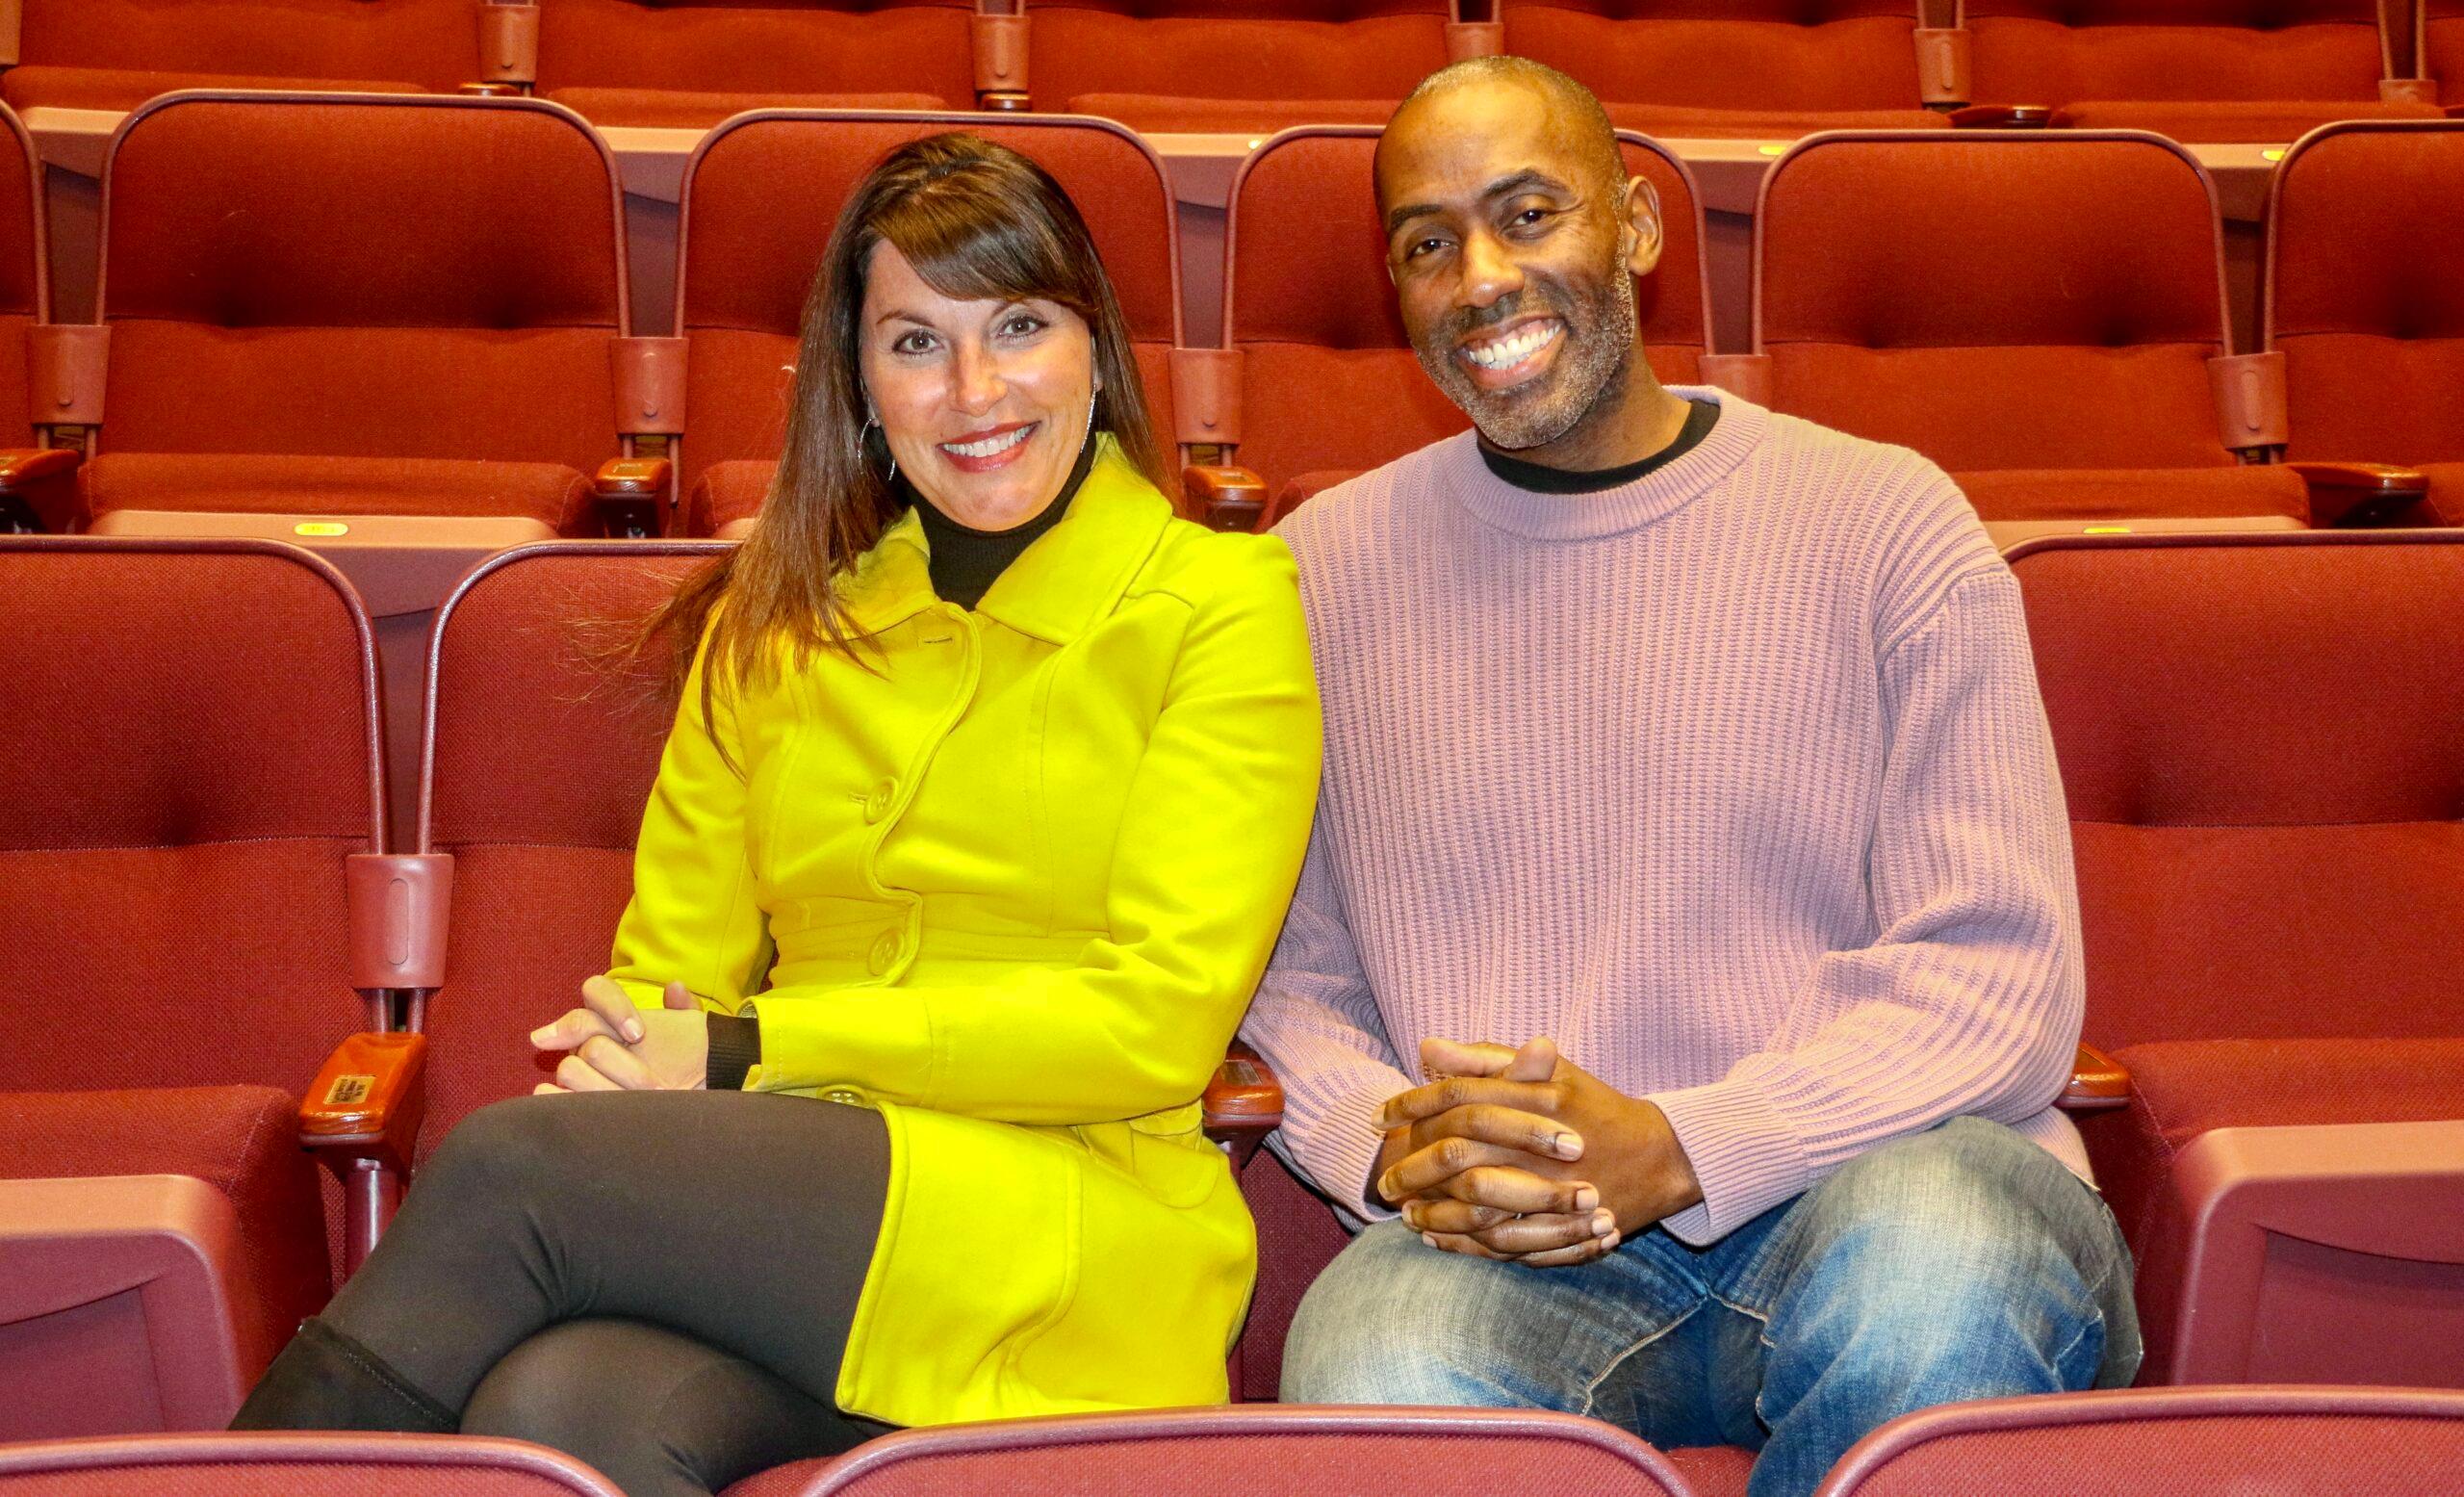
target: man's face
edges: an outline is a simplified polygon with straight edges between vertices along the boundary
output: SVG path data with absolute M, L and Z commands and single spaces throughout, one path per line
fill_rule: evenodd
M 1388 264 L 1415 353 L 1430 376 L 1498 449 L 1543 447 L 1566 435 L 1622 386 L 1638 333 L 1632 275 L 1648 269 L 1658 247 L 1656 218 L 1648 217 L 1648 234 L 1628 235 L 1627 183 L 1604 177 L 1596 162 L 1571 144 L 1556 100 L 1511 81 L 1468 84 L 1414 104 L 1387 129 L 1377 159 L 1377 185 L 1388 236 Z

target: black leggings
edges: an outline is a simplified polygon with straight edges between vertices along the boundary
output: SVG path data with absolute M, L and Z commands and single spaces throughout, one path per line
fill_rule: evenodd
M 881 1223 L 889 1164 L 886 1132 L 877 1113 L 807 1098 L 754 1094 L 622 1092 L 524 1098 L 481 1109 L 453 1130 L 422 1172 L 391 1229 L 322 1315 L 440 1405 L 461 1412 L 463 1432 L 523 1438 L 569 1452 L 601 1469 L 631 1497 L 688 1497 L 785 1460 L 841 1453 L 886 1427 L 841 1413 L 833 1403 L 840 1363 Z

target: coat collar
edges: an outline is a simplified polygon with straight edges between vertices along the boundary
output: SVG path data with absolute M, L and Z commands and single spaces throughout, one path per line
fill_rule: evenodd
M 1060 647 L 1078 638 L 1115 608 L 1172 519 L 1172 507 L 1122 453 L 1113 436 L 1102 434 L 1094 461 L 1061 521 L 1032 544 L 994 581 L 976 611 L 1020 632 Z M 860 556 L 839 588 L 841 602 L 860 633 L 878 634 L 937 604 L 929 577 L 929 545 L 919 517 L 911 506 L 886 528 L 873 548 Z

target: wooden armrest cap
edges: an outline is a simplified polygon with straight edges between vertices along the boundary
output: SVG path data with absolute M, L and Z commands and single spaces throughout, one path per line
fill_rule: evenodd
M 1263 478 L 1248 469 L 1225 465 L 1190 465 L 1183 470 L 1183 489 L 1186 511 L 1213 530 L 1252 531 L 1267 511 L 1269 496 Z
M 1947 111 L 1946 116 L 1955 128 L 2018 129 L 2044 128 L 2051 124 L 2054 113 L 2050 106 L 2020 104 L 1973 104 Z
M 392 1154 L 398 1163 L 405 1162 L 424 1109 L 424 1076 L 427 1036 L 413 1032 L 362 1033 L 346 1038 L 321 1068 L 298 1109 L 300 1139 L 303 1147 L 375 1155 Z
M 594 477 L 594 490 L 600 498 L 637 501 L 657 499 L 667 491 L 673 473 L 673 462 L 665 458 L 618 458 L 603 463 Z
M 2310 492 L 2311 522 L 2314 528 L 2356 527 L 2380 523 L 2426 495 L 2430 485 L 2426 474 L 2398 465 L 2350 461 L 2304 461 L 2285 464 L 2304 480 Z
M 1270 1128 L 1279 1123 L 1286 1102 L 1280 1082 L 1267 1063 L 1252 1053 L 1238 1050 L 1223 1060 L 1203 1095 L 1203 1108 L 1209 1129 L 1248 1124 Z
M 2087 1111 L 2110 1109 L 2125 1105 L 2133 1092 L 2129 1069 L 2095 1046 L 2082 1043 L 2075 1051 L 2073 1075 L 2058 1101 L 2065 1110 Z
M 82 461 L 82 453 L 71 448 L 0 450 L 0 493 L 14 492 L 31 485 L 52 479 L 75 470 Z

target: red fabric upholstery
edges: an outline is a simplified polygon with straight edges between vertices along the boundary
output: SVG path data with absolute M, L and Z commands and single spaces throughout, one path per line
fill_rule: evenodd
M 686 535 L 713 536 L 721 526 L 756 518 L 763 504 L 777 465 L 772 461 L 745 458 L 708 466 L 686 501 Z
M 2311 511 L 2307 485 L 2296 472 L 2282 466 L 2241 466 L 2212 469 L 2010 469 L 1958 474 L 1953 476 L 1981 517 L 1991 522 L 2058 519 L 2194 518 L 2281 516 L 2308 525 Z
M 41 206 L 36 194 L 37 168 L 32 143 L 13 113 L 0 109 L 0 446 L 29 447 L 36 445 L 28 408 L 25 346 L 27 327 L 46 318 Z
M 823 4 L 711 3 L 707 0 L 544 0 L 541 16 L 538 83 L 542 90 L 583 108 L 561 90 L 677 90 L 700 94 L 783 95 L 896 94 L 924 97 L 926 108 L 971 108 L 976 86 L 965 0 L 835 0 Z M 603 124 L 624 122 L 583 109 Z
M 1978 102 L 2069 105 L 2079 101 L 2243 101 L 2331 100 L 2374 107 L 2383 65 L 2374 0 L 1965 0 L 1965 24 L 1972 37 L 1972 90 Z
M 578 118 L 531 100 L 258 100 L 212 97 L 163 104 L 131 119 L 109 163 L 101 311 L 114 329 L 102 446 L 106 452 L 280 453 L 361 457 L 442 457 L 552 463 L 586 473 L 618 452 L 608 346 L 623 324 L 622 253 L 609 158 Z
M 22 0 L 21 60 L 25 65 L 156 75 L 237 75 L 292 80 L 292 87 L 326 87 L 328 80 L 395 79 L 447 92 L 477 76 L 478 39 L 472 0 L 249 0 L 244 4 L 164 4 L 159 0 Z
M 664 658 L 653 653 L 628 669 L 603 660 L 702 558 L 604 545 L 523 553 L 478 578 L 444 616 L 436 665 L 428 847 L 456 857 L 447 983 L 429 999 L 429 1114 L 420 1141 L 423 1156 L 475 1106 L 527 1092 L 550 1073 L 527 1045 L 526 1032 L 578 1003 L 580 981 L 605 968 L 617 920 L 631 891 L 632 846 L 674 709 L 662 699 Z
M 1751 0 L 1745 4 L 1707 4 L 1698 0 L 1502 0 L 1505 51 L 1558 66 L 1614 104 L 1771 115 L 1769 134 L 1855 126 L 1861 121 L 1805 122 L 1826 112 L 1901 112 L 1901 119 L 1922 114 L 1913 35 L 1917 17 L 1914 0 Z
M 508 516 L 537 519 L 565 534 L 585 535 L 601 531 L 589 478 L 560 464 L 494 462 L 456 459 L 129 453 L 102 453 L 80 468 L 79 482 L 86 521 L 118 509 L 162 509 L 191 512 L 323 515 Z
M 1190 99 L 1287 101 L 1296 99 L 1399 100 L 1426 74 L 1447 65 L 1444 0 L 1071 0 L 1031 4 L 1029 85 L 1038 108 L 1051 111 L 1093 94 L 1135 94 Z M 1268 129 L 1289 118 L 1268 109 L 1251 128 Z
M 2063 106 L 2056 123 L 2073 129 L 2146 129 L 2188 143 L 2290 142 L 2323 124 L 2344 119 L 2439 119 L 2443 112 L 2431 104 L 2367 101 L 2191 102 L 2086 100 Z
M 1299 473 L 1324 469 L 1366 470 L 1467 426 L 1464 416 L 1421 371 L 1409 346 L 1385 270 L 1385 240 L 1376 216 L 1372 168 L 1376 131 L 1349 129 L 1284 136 L 1254 154 L 1237 181 L 1228 236 L 1225 303 L 1230 343 L 1243 351 L 1243 414 L 1237 462 L 1261 474 L 1273 496 Z M 1692 381 L 1707 340 L 1700 209 L 1689 179 L 1667 157 L 1632 140 L 1624 144 L 1629 168 L 1652 179 L 1661 200 L 1665 244 L 1659 269 L 1637 285 L 1649 361 L 1663 380 Z
M 1825 1480 L 1818 1497 L 1933 1497 L 1955 1492 L 2008 1497 L 2141 1497 L 2149 1492 L 2270 1493 L 2273 1497 L 2430 1497 L 2464 1484 L 2464 1395 L 2378 1388 L 2315 1389 L 2224 1387 L 2053 1395 L 1946 1406 L 1895 1420 L 1854 1448 Z
M 306 87 L 358 92 L 409 93 L 424 91 L 419 85 L 398 79 L 304 79 L 242 73 L 204 73 L 69 67 L 36 65 L 11 68 L 0 74 L 0 98 L 18 111 L 47 108 L 127 112 L 165 92 L 194 89 L 289 91 Z
M 1323 98 L 1277 99 L 1213 98 L 1118 92 L 1080 94 L 1067 101 L 1067 113 L 1114 119 L 1142 132 L 1260 133 L 1304 124 L 1336 123 L 1382 125 L 1398 108 L 1399 98 Z
M 1665 1453 L 1671 1464 L 1681 1473 L 1694 1497 L 1745 1497 L 1755 1459 L 1754 1453 L 1735 1446 L 1680 1448 Z
M 2180 544 L 2114 541 L 2040 551 L 2016 561 L 2072 820 L 2089 975 L 2087 1040 L 2109 1049 L 2163 1039 L 2464 1036 L 2453 975 L 2464 968 L 2464 705 L 2453 642 L 2464 635 L 2464 546 L 2430 538 L 2278 534 Z
M 301 1492 L 350 1492 L 356 1497 L 621 1497 L 611 1483 L 571 1458 L 538 1446 L 472 1436 L 310 1433 L 151 1436 L 38 1442 L 0 1449 L 0 1493 L 8 1497 L 293 1497 Z
M 1610 103 L 1605 108 L 1615 126 L 1662 139 L 1760 139 L 1792 138 L 1823 129 L 1948 129 L 1952 126 L 1945 115 L 1921 109 L 1860 111 L 1793 111 L 1668 107 L 1646 104 Z
M 296 1099 L 293 1092 L 258 1086 L 235 1085 L 123 1091 L 0 1092 L 0 1178 L 16 1179 L 168 1174 L 200 1178 L 229 1199 L 237 1209 L 251 1289 L 268 1304 L 275 1324 L 287 1326 L 320 1308 L 331 1290 L 316 1167 L 295 1143 Z M 98 1056 L 82 1079 L 113 1079 L 112 1067 Z
M 2464 527 L 2464 462 L 2421 464 L 2420 469 L 2430 478 L 2430 490 L 2426 502 L 2400 518 L 2407 524 Z
M 2192 161 L 2154 140 L 2022 135 L 1982 138 L 1964 132 L 1894 139 L 1845 137 L 1802 143 L 1771 170 L 1758 221 L 1758 344 L 1770 356 L 1775 408 L 1871 438 L 1911 446 L 1952 470 L 2226 466 L 2205 360 L 2226 351 L 2219 219 L 2204 174 Z
M 2464 0 L 2430 0 L 2423 31 L 2422 49 L 2424 74 L 2439 82 L 2441 102 L 2447 105 L 2464 105 Z
M 1258 1232 L 1258 1279 L 1239 1347 L 1241 1379 L 1235 1397 L 1249 1402 L 1270 1402 L 1278 1397 L 1283 1347 L 1295 1312 L 1307 1287 L 1350 1239 L 1329 1204 L 1268 1150 L 1260 1149 L 1242 1172 L 1240 1182 Z
M 711 465 L 737 459 L 774 459 L 779 452 L 803 306 L 834 219 L 848 193 L 884 154 L 902 142 L 960 127 L 1022 151 L 1052 173 L 1085 217 L 1116 292 L 1140 355 L 1150 411 L 1167 451 L 1171 443 L 1169 389 L 1163 373 L 1178 329 L 1172 198 L 1156 158 L 1126 132 L 1076 122 L 982 116 L 913 120 L 779 114 L 747 120 L 710 139 L 693 169 L 685 196 L 679 325 L 689 339 L 690 428 L 681 447 L 681 492 L 690 495 Z M 780 194 L 781 181 L 798 184 L 794 194 Z
M 2426 126 L 2345 127 L 2307 140 L 2281 164 L 2272 211 L 2267 340 L 2286 356 L 2292 457 L 2411 463 L 2464 460 L 2464 404 L 2452 393 L 2464 384 L 2464 235 L 2454 231 L 2464 208 L 2464 120 Z
M 582 87 L 552 90 L 546 97 L 579 112 L 598 125 L 612 127 L 707 127 L 747 110 L 780 108 L 930 110 L 947 107 L 938 96 L 921 93 L 830 94 L 788 92 L 729 92 Z

